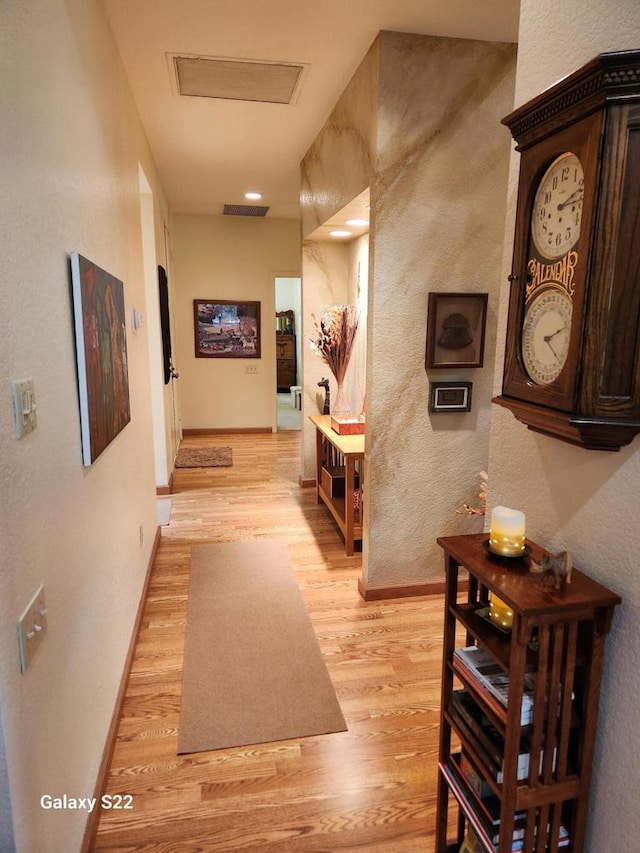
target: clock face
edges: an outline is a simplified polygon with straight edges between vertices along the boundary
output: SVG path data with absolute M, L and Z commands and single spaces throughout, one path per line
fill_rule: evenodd
M 555 381 L 561 373 L 568 355 L 573 303 L 566 291 L 559 286 L 548 287 L 534 299 L 526 312 L 522 329 L 522 356 L 525 369 L 531 380 L 538 385 L 547 385 Z
M 584 175 L 581 162 L 575 154 L 567 152 L 555 159 L 542 177 L 536 193 L 532 211 L 531 230 L 533 241 L 539 253 L 545 258 L 556 259 L 562 256 L 577 243 L 580 233 L 584 187 Z

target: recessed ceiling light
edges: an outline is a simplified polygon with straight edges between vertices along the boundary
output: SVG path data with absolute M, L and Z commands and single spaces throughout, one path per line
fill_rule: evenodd
M 347 230 L 333 230 L 329 232 L 330 236 L 335 237 L 348 237 L 352 236 L 352 232 Z
M 257 192 L 246 192 L 244 195 L 245 198 L 249 200 L 259 200 L 262 198 L 262 194 Z
M 357 227 L 362 227 L 370 225 L 368 221 L 369 220 L 357 218 L 346 220 L 345 224 L 350 226 Z

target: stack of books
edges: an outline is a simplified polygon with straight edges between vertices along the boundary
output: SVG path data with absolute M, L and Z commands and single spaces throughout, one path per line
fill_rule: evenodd
M 448 711 L 451 717 L 462 736 L 473 745 L 476 752 L 484 765 L 498 784 L 503 784 L 503 774 L 504 738 L 496 729 L 467 692 L 462 690 L 453 691 Z M 521 741 L 518 759 L 517 777 L 519 781 L 527 778 L 529 771 L 529 757 L 530 749 L 527 741 L 524 737 Z
M 509 678 L 491 655 L 478 646 L 468 646 L 456 650 L 453 659 L 454 670 L 459 674 L 461 678 L 478 689 L 487 705 L 501 719 L 506 721 L 509 686 Z M 533 684 L 530 676 L 525 676 L 525 689 L 523 693 L 521 710 L 520 725 L 529 725 L 533 719 Z
M 471 828 L 466 835 L 459 853 L 485 853 L 485 848 L 481 843 L 474 831 Z M 558 848 L 563 849 L 569 846 L 569 838 L 565 827 L 561 826 L 559 835 Z M 523 847 L 523 841 L 520 839 L 514 841 L 511 849 L 512 853 L 519 853 Z
M 466 783 L 461 770 L 461 756 L 452 756 L 450 762 L 438 764 L 467 819 L 470 830 L 476 839 L 481 839 L 484 844 L 479 850 L 496 849 L 499 843 L 501 804 L 499 798 L 492 794 L 484 797 L 477 796 Z M 522 811 L 515 814 L 512 841 L 512 853 L 522 850 L 526 828 L 525 827 L 526 813 Z M 565 826 L 560 824 L 558 839 L 558 850 L 569 847 L 569 836 Z

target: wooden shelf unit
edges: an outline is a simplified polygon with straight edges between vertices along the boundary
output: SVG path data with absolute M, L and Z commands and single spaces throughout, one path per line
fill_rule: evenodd
M 295 335 L 291 334 L 276 332 L 276 353 L 277 375 L 277 392 L 289 392 L 290 388 L 296 385 L 296 360 Z
M 574 568 L 570 584 L 556 590 L 551 579 L 530 573 L 526 559 L 506 561 L 488 554 L 483 544 L 488 534 L 440 537 L 437 543 L 444 549 L 446 582 L 436 840 L 436 853 L 457 853 L 470 825 L 487 853 L 512 853 L 514 826 L 524 835 L 522 853 L 580 853 L 583 849 L 605 640 L 619 597 Z M 454 673 L 454 655 L 461 628 L 466 638 L 466 645 L 476 645 L 488 653 L 509 678 L 508 701 L 503 714 L 488 705 L 486 692 L 471 679 L 460 678 L 458 667 Z M 495 766 L 489 765 L 476 729 L 465 725 L 452 700 L 456 678 L 503 743 L 502 782 L 497 782 Z M 499 821 L 493 829 L 487 819 L 482 820 L 482 805 L 459 764 L 460 756 L 495 797 Z M 488 605 L 490 591 L 511 607 L 514 615 L 511 633 L 505 633 L 477 613 Z M 526 685 L 533 689 L 533 710 L 531 723 L 521 726 L 521 704 Z M 518 755 L 523 749 L 540 760 L 529 760 L 528 774 L 518 773 Z M 457 804 L 458 821 L 454 831 L 449 829 L 451 795 Z M 568 832 L 568 846 L 557 846 L 561 823 Z M 534 559 L 540 560 L 543 548 L 527 540 Z M 459 584 L 459 568 L 468 571 L 468 589 Z M 452 750 L 452 740 L 462 745 L 459 754 Z
M 309 417 L 316 429 L 316 488 L 317 502 L 325 504 L 338 525 L 344 537 L 346 554 L 350 556 L 354 554 L 354 542 L 362 540 L 362 504 L 363 468 L 365 435 L 340 435 L 331 428 L 331 415 L 317 415 Z M 334 497 L 322 486 L 323 472 L 329 468 L 344 467 L 345 480 L 344 495 Z M 355 506 L 356 491 L 358 495 L 358 511 Z

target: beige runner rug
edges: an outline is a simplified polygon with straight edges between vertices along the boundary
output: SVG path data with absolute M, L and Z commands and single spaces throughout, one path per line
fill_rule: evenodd
M 178 753 L 189 753 L 343 731 L 347 728 L 283 542 L 273 540 L 239 542 L 192 546 Z

